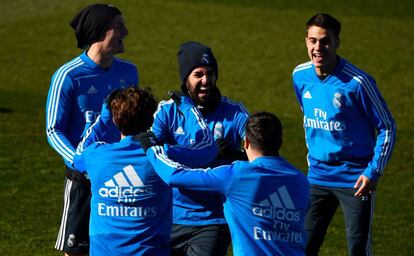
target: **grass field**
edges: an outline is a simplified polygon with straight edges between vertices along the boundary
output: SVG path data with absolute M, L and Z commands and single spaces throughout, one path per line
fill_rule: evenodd
M 267 110 L 275 113 L 281 118 L 285 130 L 283 155 L 302 170 L 306 170 L 306 150 L 303 138 L 302 117 L 293 92 L 290 76 L 293 67 L 307 60 L 304 42 L 305 33 L 304 24 L 309 17 L 319 11 L 329 12 L 340 19 L 343 25 L 339 54 L 374 76 L 397 122 L 398 132 L 394 154 L 378 187 L 373 233 L 373 246 L 375 255 L 413 255 L 414 197 L 411 189 L 414 182 L 413 146 L 414 138 L 411 133 L 414 125 L 411 109 L 414 75 L 410 69 L 414 63 L 414 3 L 409 0 L 327 1 L 274 0 L 236 1 L 207 0 L 202 2 L 178 0 L 152 1 L 132 1 L 111 1 L 123 11 L 130 33 L 126 40 L 127 52 L 121 56 L 138 64 L 141 76 L 141 86 L 151 86 L 158 99 L 164 99 L 168 90 L 179 87 L 176 57 L 178 45 L 187 40 L 197 40 L 211 46 L 219 62 L 220 74 L 218 85 L 224 94 L 245 104 L 249 111 Z M 0 22 L 0 200 L 0 255 L 61 255 L 53 249 L 60 218 L 63 177 L 63 165 L 61 160 L 47 144 L 45 134 L 45 103 L 51 75 L 60 65 L 79 54 L 73 33 L 68 24 L 73 15 L 91 1 L 2 0 L 2 18 Z M 339 211 L 329 229 L 321 255 L 347 255 L 343 220 Z

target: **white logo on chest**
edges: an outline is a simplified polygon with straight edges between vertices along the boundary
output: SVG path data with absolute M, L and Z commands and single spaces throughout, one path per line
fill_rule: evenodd
M 96 88 L 95 89 L 94 85 L 93 85 L 88 89 L 87 94 L 94 94 L 98 92 Z
M 185 134 L 183 129 L 180 125 L 180 127 L 178 127 L 174 133 L 178 135 L 184 135 Z
M 336 93 L 334 94 L 333 103 L 334 107 L 339 108 L 343 107 L 343 106 L 345 103 L 345 98 L 342 94 L 338 93 Z

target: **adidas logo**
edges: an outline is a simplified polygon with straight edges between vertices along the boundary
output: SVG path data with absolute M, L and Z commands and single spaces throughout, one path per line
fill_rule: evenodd
M 184 135 L 184 131 L 181 126 L 179 127 L 178 127 L 176 131 L 173 133 L 180 135 Z
M 93 94 L 98 92 L 94 86 L 93 85 L 88 89 L 87 94 Z
M 123 168 L 123 169 L 126 175 L 131 183 L 128 182 L 123 173 L 124 172 L 120 172 L 115 175 L 114 175 L 113 179 L 109 180 L 110 181 L 105 182 L 105 186 L 110 187 L 118 186 L 122 187 L 131 186 L 145 186 L 132 165 L 129 165 Z
M 103 197 L 114 197 L 118 198 L 131 197 L 149 193 L 152 193 L 152 186 L 146 187 L 145 186 L 138 174 L 132 165 L 129 165 L 123 168 L 123 172 L 119 172 L 113 176 L 114 177 L 103 184 L 106 186 L 99 189 L 99 195 Z
M 254 207 L 252 210 L 254 215 L 270 219 L 286 221 L 293 221 L 297 222 L 300 221 L 300 212 L 296 210 L 295 206 L 287 189 L 286 186 L 280 186 L 277 191 L 269 195 L 267 199 L 263 200 L 259 203 L 261 207 Z
M 288 192 L 286 188 L 286 186 L 282 186 L 275 192 L 269 195 L 269 198 L 264 200 L 260 202 L 260 205 L 265 206 L 272 206 L 280 208 L 295 209 L 295 207 Z
M 307 90 L 303 96 L 303 98 L 310 99 L 312 99 L 312 96 L 310 92 L 308 91 Z

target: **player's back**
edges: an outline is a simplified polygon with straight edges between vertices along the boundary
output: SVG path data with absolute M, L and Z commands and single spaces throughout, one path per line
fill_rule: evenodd
M 304 218 L 308 205 L 309 185 L 305 176 L 282 158 L 266 156 L 258 158 L 252 162 L 235 162 L 232 182 L 226 191 L 226 201 L 224 205 L 224 212 L 232 234 L 234 255 L 304 255 L 305 234 L 304 229 Z
M 91 244 L 91 255 L 117 255 L 118 251 L 122 255 L 167 255 L 169 251 L 169 240 L 171 229 L 171 190 L 157 175 L 148 161 L 139 143 L 135 141 L 132 136 L 128 136 L 117 143 L 100 145 L 96 143 L 87 148 L 82 154 L 86 169 L 91 182 L 92 197 L 91 204 L 90 236 Z

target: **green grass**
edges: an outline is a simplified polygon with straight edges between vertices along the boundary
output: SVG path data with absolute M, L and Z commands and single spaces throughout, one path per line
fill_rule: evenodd
M 304 42 L 304 24 L 311 15 L 320 11 L 328 12 L 339 18 L 343 25 L 339 54 L 374 76 L 397 122 L 398 130 L 396 148 L 378 188 L 373 233 L 373 246 L 375 255 L 412 255 L 414 244 L 410 242 L 414 234 L 414 198 L 411 189 L 413 182 L 413 138 L 411 131 L 414 126 L 411 109 L 414 75 L 412 71 L 414 51 L 414 21 L 413 17 L 414 5 L 410 0 L 327 1 L 323 0 L 317 2 L 290 0 L 277 1 L 207 0 L 203 2 L 168 0 L 162 1 L 112 1 L 123 11 L 130 33 L 127 39 L 127 52 L 121 56 L 134 62 L 139 66 L 142 86 L 151 86 L 158 99 L 164 99 L 168 90 L 179 87 L 176 56 L 178 45 L 187 40 L 198 40 L 211 46 L 219 62 L 219 86 L 224 94 L 245 104 L 250 111 L 266 110 L 276 113 L 282 120 L 285 130 L 284 156 L 302 170 L 306 170 L 306 148 L 303 140 L 302 117 L 293 92 L 290 75 L 294 66 L 307 60 Z M 0 255 L 62 255 L 53 249 L 60 218 L 63 177 L 63 163 L 47 143 L 45 135 L 45 103 L 51 75 L 60 65 L 79 54 L 73 32 L 67 24 L 76 12 L 90 2 L 86 1 L 13 0 L 2 3 L 2 18 L 0 22 L 0 78 Z M 343 220 L 339 210 L 328 232 L 321 255 L 347 255 Z

